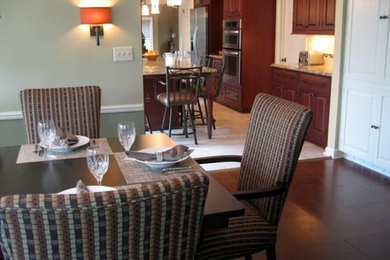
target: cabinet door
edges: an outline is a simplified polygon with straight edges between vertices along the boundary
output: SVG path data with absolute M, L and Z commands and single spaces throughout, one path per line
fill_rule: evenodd
M 273 69 L 273 87 L 272 91 L 275 96 L 295 102 L 299 102 L 298 93 L 298 88 L 297 84 L 298 80 L 298 73 L 291 71 L 282 70 L 278 69 Z
M 322 15 L 321 22 L 322 20 L 321 27 L 321 31 L 326 32 L 330 32 L 328 33 L 334 34 L 335 22 L 335 4 L 336 0 L 323 0 L 323 3 L 321 8 L 322 10 Z
M 387 93 L 381 97 L 381 104 L 380 113 L 374 113 L 381 115 L 378 121 L 380 125 L 375 125 L 375 123 L 371 125 L 371 131 L 374 131 L 377 136 L 378 134 L 378 146 L 374 158 L 374 164 L 387 169 L 390 169 L 390 94 Z
M 350 5 L 348 9 L 348 25 L 345 49 L 347 54 L 345 69 L 346 76 L 355 79 L 378 80 L 378 76 L 383 78 L 384 70 L 385 66 L 387 38 L 388 36 L 388 19 L 380 19 L 380 16 L 387 14 L 388 16 L 388 4 L 389 0 L 373 0 L 369 1 L 365 0 L 355 0 L 353 1 L 349 1 Z
M 223 5 L 223 12 L 224 18 L 240 18 L 242 13 L 242 0 L 224 0 Z
M 321 33 L 321 24 L 320 20 L 321 16 L 320 17 L 321 0 L 294 0 L 293 26 L 293 33 L 302 34 Z
M 341 134 L 341 149 L 342 151 L 360 158 L 367 161 L 372 161 L 373 156 L 372 155 L 374 140 L 375 139 L 371 134 L 371 125 L 374 121 L 372 116 L 375 102 L 375 96 L 373 92 L 365 90 L 349 88 L 345 90 L 345 94 L 343 98 L 343 126 Z
M 302 106 L 303 105 L 311 108 L 313 112 L 313 119 L 309 127 L 307 135 L 307 140 L 316 144 L 323 147 L 327 145 L 328 124 L 329 118 L 330 88 L 330 78 L 321 77 L 303 74 L 301 74 L 299 81 L 299 89 Z

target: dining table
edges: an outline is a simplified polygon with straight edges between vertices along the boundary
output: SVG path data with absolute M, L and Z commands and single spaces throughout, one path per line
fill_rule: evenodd
M 100 138 L 95 139 L 76 150 L 72 151 L 67 154 L 60 154 L 54 159 L 46 159 L 35 152 L 34 144 L 15 146 L 0 147 L 0 197 L 11 194 L 52 193 L 57 193 L 64 190 L 75 187 L 77 181 L 81 180 L 87 185 L 97 185 L 96 180 L 88 169 L 85 154 L 86 147 L 90 145 L 108 146 L 110 151 L 109 166 L 101 185 L 119 188 L 132 184 L 141 185 L 175 176 L 176 172 L 168 176 L 161 173 L 161 169 L 152 168 L 139 162 L 124 160 L 125 155 L 124 150 L 117 138 Z M 243 205 L 237 200 L 209 174 L 209 189 L 205 204 L 203 226 L 210 228 L 223 227 L 228 225 L 229 218 L 244 214 Z M 177 144 L 164 133 L 137 135 L 130 150 L 136 151 L 148 148 L 173 147 Z M 207 173 L 191 156 L 180 162 L 176 166 L 190 167 L 195 171 Z
M 144 97 L 145 113 L 148 117 L 149 125 L 153 130 L 160 130 L 161 119 L 163 115 L 164 107 L 155 100 L 155 94 L 154 83 L 160 81 L 166 81 L 166 71 L 165 60 L 161 58 L 154 60 L 148 60 L 144 57 L 143 62 L 143 71 Z M 213 105 L 215 89 L 215 83 L 214 85 L 215 78 L 214 76 L 217 71 L 217 69 L 205 66 L 202 66 L 202 74 L 205 78 L 205 85 L 206 89 L 209 93 L 207 100 L 207 128 L 208 138 L 211 139 L 214 119 L 213 114 Z M 191 64 L 175 64 L 170 67 L 186 67 L 197 66 Z M 177 113 L 174 112 L 173 117 L 178 119 L 173 121 L 173 126 L 180 126 Z

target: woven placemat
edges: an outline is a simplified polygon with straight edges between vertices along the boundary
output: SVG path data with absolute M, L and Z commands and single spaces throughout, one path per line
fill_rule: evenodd
M 146 183 L 159 181 L 166 180 L 170 178 L 182 175 L 188 174 L 188 172 L 184 173 L 179 172 L 168 174 L 162 174 L 162 169 L 151 168 L 144 164 L 136 161 L 128 160 L 124 160 L 125 155 L 124 151 L 119 153 L 114 153 L 115 158 L 122 173 L 125 179 L 127 184 Z M 171 167 L 180 166 L 190 166 L 197 172 L 204 171 L 193 159 L 189 157 L 189 158 Z
M 81 158 L 86 157 L 86 149 L 87 145 L 76 150 L 64 153 L 54 153 L 56 156 L 56 158 L 47 159 L 43 156 L 39 156 L 38 153 L 33 153 L 33 152 L 35 145 L 33 144 L 26 144 L 21 146 L 16 162 L 18 164 L 24 163 L 37 162 L 49 160 L 61 160 L 66 159 Z M 101 138 L 97 139 L 93 139 L 96 141 L 96 145 L 106 147 L 108 150 L 109 154 L 113 154 L 113 153 L 106 138 Z

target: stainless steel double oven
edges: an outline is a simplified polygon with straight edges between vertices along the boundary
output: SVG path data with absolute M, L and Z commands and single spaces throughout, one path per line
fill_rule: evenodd
M 225 66 L 225 70 L 223 78 L 225 81 L 237 84 L 240 84 L 241 72 L 241 19 L 236 19 L 234 20 L 223 20 L 223 53 Z

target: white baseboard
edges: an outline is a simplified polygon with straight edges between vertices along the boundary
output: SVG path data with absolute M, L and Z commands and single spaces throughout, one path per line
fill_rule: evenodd
M 101 109 L 101 114 L 121 113 L 134 112 L 140 112 L 144 111 L 144 105 L 142 104 L 125 104 L 127 105 L 122 105 L 102 106 Z M 23 116 L 21 111 L 11 111 L 7 112 L 0 112 L 0 121 L 3 120 L 12 120 L 23 119 Z
M 334 159 L 341 158 L 345 157 L 344 156 L 343 152 L 337 149 L 332 148 L 330 147 L 326 147 L 324 153 L 325 155 L 330 156 Z

